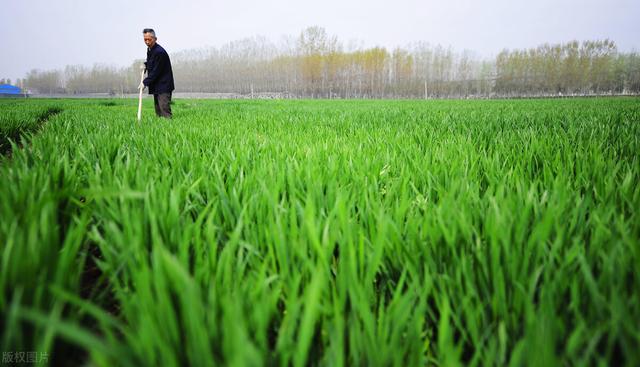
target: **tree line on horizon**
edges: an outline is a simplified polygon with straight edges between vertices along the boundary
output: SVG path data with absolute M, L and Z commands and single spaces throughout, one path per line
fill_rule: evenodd
M 177 92 L 202 93 L 232 93 L 252 96 L 267 93 L 294 98 L 471 98 L 630 94 L 640 94 L 640 55 L 636 52 L 620 52 L 612 40 L 575 41 L 559 44 L 544 44 L 535 48 L 516 50 L 503 50 L 493 59 L 482 58 L 470 50 L 458 52 L 450 48 L 421 42 L 389 50 L 384 47 L 364 47 L 352 44 L 346 45 L 320 27 L 308 27 L 296 37 L 287 37 L 278 45 L 263 37 L 254 37 L 232 42 L 218 48 L 214 47 L 181 51 L 171 54 L 172 63 Z M 136 93 L 139 82 L 139 65 L 144 60 L 135 60 L 128 68 L 97 64 L 92 67 L 68 66 L 61 70 L 33 70 L 14 84 L 36 93 L 52 94 L 57 93 L 76 94 L 99 93 L 121 94 Z

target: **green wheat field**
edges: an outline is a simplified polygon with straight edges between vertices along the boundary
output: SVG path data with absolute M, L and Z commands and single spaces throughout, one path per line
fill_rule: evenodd
M 137 100 L 0 100 L 0 349 L 4 352 L 39 352 L 49 356 L 42 364 L 100 366 L 308 366 L 508 366 L 636 365 L 640 359 L 640 98 L 593 98 L 589 99 L 453 101 L 337 101 L 175 100 L 173 121 L 154 118 L 152 101 L 145 99 L 142 122 L 136 122 Z

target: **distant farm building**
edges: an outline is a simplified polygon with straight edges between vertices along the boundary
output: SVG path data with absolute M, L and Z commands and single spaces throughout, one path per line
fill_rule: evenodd
M 21 89 L 21 88 L 12 85 L 6 84 L 0 84 L 0 97 L 19 97 L 24 95 Z

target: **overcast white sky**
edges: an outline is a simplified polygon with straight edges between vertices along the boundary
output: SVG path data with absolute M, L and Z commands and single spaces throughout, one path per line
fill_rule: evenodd
M 83 1 L 77 0 L 0 0 L 0 78 L 10 77 L 14 80 L 33 68 L 44 69 L 61 68 L 69 64 L 91 65 L 101 63 L 128 66 L 135 58 L 145 58 L 145 46 L 142 41 L 141 28 L 152 27 L 157 31 L 159 42 L 170 52 L 207 46 L 219 46 L 227 42 L 261 34 L 277 43 L 285 35 L 298 35 L 303 28 L 315 25 L 324 27 L 330 35 L 335 35 L 345 44 L 354 39 L 361 40 L 365 46 L 402 46 L 417 40 L 452 47 L 457 50 L 470 49 L 484 56 L 492 56 L 504 48 L 528 48 L 547 42 L 553 43 L 574 40 L 591 40 L 608 38 L 614 40 L 622 51 L 640 50 L 640 0 L 486 0 L 482 1 L 462 0 L 395 0 L 391 1 L 371 0 L 262 0 L 214 0 Z

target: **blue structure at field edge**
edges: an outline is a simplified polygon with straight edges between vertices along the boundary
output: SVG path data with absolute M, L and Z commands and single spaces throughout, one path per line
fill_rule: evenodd
M 24 95 L 21 89 L 18 87 L 12 85 L 6 84 L 0 84 L 0 97 L 19 97 Z

